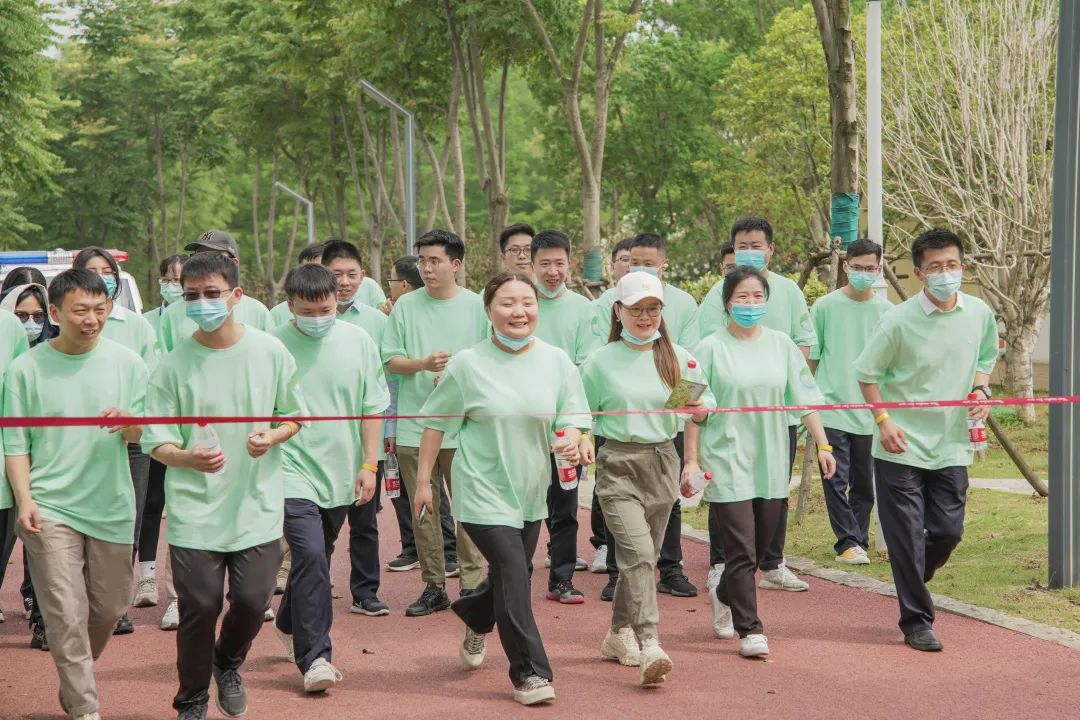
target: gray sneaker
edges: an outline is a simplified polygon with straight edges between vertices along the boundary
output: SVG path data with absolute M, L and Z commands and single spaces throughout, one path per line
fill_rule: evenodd
M 191 705 L 180 711 L 177 717 L 177 720 L 206 720 L 208 707 L 206 703 Z
M 213 676 L 217 685 L 216 704 L 220 712 L 226 716 L 232 718 L 242 717 L 247 713 L 248 707 L 247 694 L 241 676 L 237 670 L 223 670 L 213 665 Z

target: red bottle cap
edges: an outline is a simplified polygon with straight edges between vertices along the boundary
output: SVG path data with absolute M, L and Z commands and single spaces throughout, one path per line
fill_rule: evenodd
M 968 394 L 967 399 L 970 400 L 977 400 L 978 398 L 978 394 L 973 392 Z
M 690 359 L 687 364 L 689 369 L 694 369 L 697 367 L 697 363 L 694 359 Z
M 560 429 L 555 431 L 555 436 L 558 437 L 564 437 L 565 435 L 565 430 Z
M 711 472 L 706 472 L 705 471 L 704 476 L 706 480 L 712 480 L 713 476 Z

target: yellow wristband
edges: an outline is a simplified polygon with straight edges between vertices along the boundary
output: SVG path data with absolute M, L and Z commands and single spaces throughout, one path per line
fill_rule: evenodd
M 822 451 L 833 452 L 833 446 L 829 444 L 818 445 L 818 451 Z
M 887 412 L 883 412 L 875 418 L 875 423 L 879 425 L 890 417 Z
M 362 469 L 367 470 L 373 473 L 378 473 L 378 467 L 367 463 L 362 464 Z

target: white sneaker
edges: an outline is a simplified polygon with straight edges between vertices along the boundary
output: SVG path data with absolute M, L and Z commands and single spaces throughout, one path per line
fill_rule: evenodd
M 536 675 L 531 675 L 522 683 L 514 688 L 513 699 L 517 702 L 523 705 L 531 705 L 552 700 L 555 698 L 555 692 L 549 681 Z
M 843 564 L 854 565 L 867 565 L 872 563 L 867 553 L 861 546 L 855 546 L 847 549 L 835 557 L 835 561 Z
M 306 693 L 325 692 L 343 679 L 342 674 L 324 658 L 317 658 L 308 669 L 304 676 L 304 689 Z
M 275 634 L 281 643 L 285 650 L 287 659 L 291 662 L 295 662 L 295 656 L 292 636 L 282 632 L 275 624 L 274 628 Z
M 800 592 L 809 590 L 809 584 L 801 580 L 797 577 L 787 568 L 785 564 L 782 564 L 774 570 L 763 572 L 759 587 L 772 590 L 781 590 L 793 592 Z
M 615 632 L 609 629 L 601 645 L 601 651 L 604 658 L 618 661 L 622 666 L 638 666 L 640 662 L 640 650 L 636 636 L 632 628 L 624 627 Z
M 486 640 L 485 635 L 473 631 L 466 627 L 465 636 L 459 651 L 459 655 L 462 665 L 465 670 L 474 670 L 480 668 L 486 656 Z
M 644 686 L 658 684 L 664 682 L 667 674 L 671 672 L 673 665 L 671 659 L 661 648 L 656 638 L 647 638 L 642 644 L 640 655 L 640 663 L 641 669 L 640 684 Z
M 275 613 L 272 607 L 266 609 L 264 616 L 264 622 L 269 622 L 275 620 Z
M 709 595 L 712 611 L 712 626 L 716 637 L 720 639 L 732 639 L 735 635 L 735 631 L 733 625 L 732 614 L 729 606 L 720 601 L 716 593 L 715 588 L 710 588 Z
M 707 587 L 710 590 L 715 590 L 719 583 L 724 571 L 725 565 L 724 563 L 719 563 L 711 566 L 708 572 Z
M 94 712 L 90 713 L 77 716 L 73 716 L 77 720 L 101 720 L 100 716 L 98 712 Z
M 166 610 L 160 622 L 160 629 L 167 631 L 177 630 L 179 623 L 178 605 L 177 600 L 171 600 L 168 605 Z
M 287 583 L 289 574 L 289 570 L 281 566 L 277 572 L 276 577 L 275 590 L 275 594 L 279 595 L 284 593 Z
M 6 622 L 5 621 L 5 617 L 3 612 L 1 608 L 0 611 L 0 623 Z
M 740 640 L 739 655 L 749 658 L 765 656 L 770 654 L 766 636 L 762 634 L 751 634 Z
M 133 602 L 133 606 L 138 608 L 156 606 L 159 601 L 159 596 L 157 582 L 155 577 L 152 576 L 143 578 L 138 581 L 136 596 Z
M 607 572 L 607 556 L 608 550 L 607 545 L 601 545 L 596 550 L 591 565 L 590 569 L 592 573 L 603 574 Z

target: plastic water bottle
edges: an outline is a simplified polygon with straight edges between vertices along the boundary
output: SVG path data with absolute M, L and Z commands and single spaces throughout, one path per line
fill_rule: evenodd
M 576 467 L 560 455 L 555 453 L 555 461 L 559 479 L 560 487 L 565 491 L 570 491 L 577 487 L 579 482 Z M 560 439 L 566 436 L 564 430 L 556 430 L 555 436 Z
M 388 454 L 384 462 L 383 477 L 385 488 L 386 496 L 392 499 L 400 497 L 401 486 L 400 483 L 399 466 L 396 454 Z
M 692 476 L 690 484 L 691 486 L 689 495 L 684 489 L 681 494 L 686 498 L 690 498 L 702 492 L 708 482 L 712 480 L 713 476 L 711 472 L 702 472 L 700 471 Z
M 194 436 L 195 448 L 212 454 L 222 452 L 221 442 L 219 436 L 211 425 L 200 424 L 196 426 Z M 206 473 L 211 475 L 220 476 L 224 471 L 224 465 L 222 470 L 215 473 Z
M 972 448 L 975 452 L 983 452 L 987 450 L 987 434 L 984 421 L 968 418 L 967 422 L 969 437 Z M 967 397 L 968 400 L 978 400 L 978 393 L 970 393 Z

